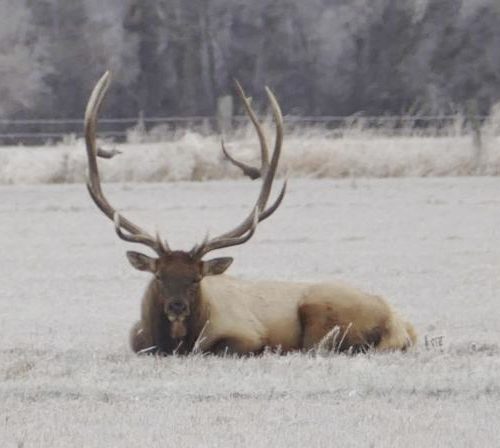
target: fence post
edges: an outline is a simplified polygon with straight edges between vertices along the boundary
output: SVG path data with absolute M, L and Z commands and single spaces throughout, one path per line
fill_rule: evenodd
M 224 135 L 232 130 L 233 106 L 233 97 L 229 95 L 225 95 L 227 96 L 222 96 L 217 99 L 217 127 L 218 132 Z
M 474 151 L 473 158 L 474 174 L 479 175 L 483 174 L 483 147 L 481 129 L 481 123 L 478 112 L 478 103 L 476 99 L 470 99 L 466 104 L 466 109 L 467 119 L 470 125 L 472 131 L 472 135 L 473 151 Z

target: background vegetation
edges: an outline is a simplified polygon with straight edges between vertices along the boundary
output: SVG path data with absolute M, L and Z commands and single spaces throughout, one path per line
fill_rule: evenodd
M 265 83 L 278 93 L 285 113 L 298 115 L 403 114 L 448 114 L 462 109 L 471 101 L 477 104 L 478 114 L 487 114 L 500 97 L 500 4 L 497 0 L 243 0 L 106 0 L 0 0 L 0 118 L 81 118 L 89 90 L 99 75 L 108 67 L 114 70 L 115 82 L 105 113 L 115 117 L 136 117 L 141 109 L 146 116 L 165 115 L 214 115 L 219 97 L 232 91 L 232 77 L 240 79 L 250 92 L 260 94 Z

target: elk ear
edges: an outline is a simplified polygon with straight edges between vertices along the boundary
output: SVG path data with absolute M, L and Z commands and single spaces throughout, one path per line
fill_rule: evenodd
M 233 261 L 233 257 L 220 257 L 222 258 L 217 258 L 203 262 L 203 276 L 212 275 L 219 275 L 225 272 L 230 265 Z
M 152 273 L 156 273 L 156 268 L 157 260 L 155 259 L 140 253 L 132 251 L 127 251 L 126 254 L 129 261 L 132 266 L 136 269 L 143 271 L 147 271 Z

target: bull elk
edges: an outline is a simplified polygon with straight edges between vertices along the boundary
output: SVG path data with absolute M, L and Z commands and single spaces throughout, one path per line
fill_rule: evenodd
M 124 241 L 143 244 L 157 253 L 156 259 L 134 251 L 127 252 L 127 257 L 133 268 L 153 274 L 142 300 L 141 317 L 131 330 L 130 343 L 135 353 L 184 354 L 194 351 L 213 353 L 257 354 L 267 348 L 288 351 L 313 349 L 330 337 L 330 345 L 339 351 L 373 349 L 378 350 L 404 350 L 415 342 L 416 338 L 412 325 L 399 317 L 384 299 L 339 283 L 322 283 L 316 284 L 270 281 L 245 281 L 224 274 L 233 261 L 229 256 L 207 260 L 205 256 L 212 251 L 246 243 L 253 235 L 258 224 L 273 214 L 281 203 L 286 191 L 286 181 L 274 202 L 268 203 L 281 151 L 283 136 L 282 116 L 278 103 L 270 90 L 266 90 L 276 127 L 275 143 L 271 158 L 265 136 L 248 99 L 238 83 L 238 92 L 259 139 L 261 151 L 261 166 L 257 177 L 261 177 L 261 187 L 254 207 L 242 222 L 234 228 L 214 238 L 208 238 L 188 251 L 172 250 L 165 239 L 149 233 L 119 214 L 103 194 L 97 162 L 98 150 L 96 142 L 97 114 L 110 83 L 110 75 L 107 71 L 96 85 L 90 97 L 85 114 L 85 135 L 89 169 L 87 186 L 91 197 L 99 209 L 113 222 L 117 235 Z

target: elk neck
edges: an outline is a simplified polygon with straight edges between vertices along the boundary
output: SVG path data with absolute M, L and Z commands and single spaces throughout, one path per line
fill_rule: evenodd
M 170 336 L 170 331 L 172 324 L 164 314 L 162 301 L 161 290 L 159 282 L 156 278 L 153 278 L 148 288 L 153 300 L 152 306 L 153 315 L 157 318 L 161 316 L 160 321 L 156 323 L 162 327 L 161 332 L 165 351 L 171 352 L 175 351 L 179 354 L 186 354 L 191 352 L 206 323 L 209 318 L 209 306 L 203 298 L 200 286 L 197 299 L 194 304 L 192 304 L 189 316 L 185 320 L 187 332 L 185 337 L 181 339 L 175 339 Z

